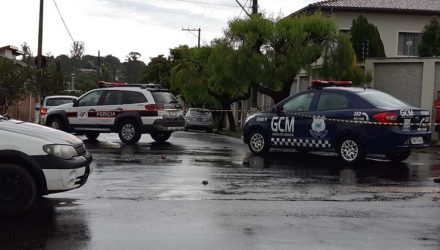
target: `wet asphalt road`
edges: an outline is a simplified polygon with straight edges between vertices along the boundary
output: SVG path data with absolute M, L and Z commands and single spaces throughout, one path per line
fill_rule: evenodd
M 144 135 L 140 143 L 133 146 L 122 145 L 116 135 L 102 135 L 97 143 L 85 142 L 94 156 L 94 171 L 86 185 L 80 189 L 48 196 L 39 201 L 30 213 L 20 218 L 4 219 L 0 221 L 0 249 L 359 249 L 440 249 L 440 185 L 433 183 L 433 176 L 440 176 L 440 147 L 413 154 L 407 162 L 395 165 L 381 158 L 369 159 L 361 166 L 354 168 L 346 167 L 332 154 L 274 152 L 264 158 L 250 155 L 246 146 L 240 140 L 213 134 L 180 132 L 173 135 L 168 144 L 154 144 L 148 135 Z M 207 185 L 201 184 L 204 180 L 208 181 Z

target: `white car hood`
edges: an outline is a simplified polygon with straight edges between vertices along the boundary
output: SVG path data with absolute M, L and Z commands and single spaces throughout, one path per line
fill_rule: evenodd
M 36 124 L 15 120 L 0 120 L 0 130 L 9 131 L 7 132 L 15 133 L 26 136 L 36 138 L 47 141 L 49 143 L 56 144 L 75 145 L 79 145 L 83 143 L 81 140 L 74 136 L 65 132 L 53 129 L 48 127 L 42 126 Z

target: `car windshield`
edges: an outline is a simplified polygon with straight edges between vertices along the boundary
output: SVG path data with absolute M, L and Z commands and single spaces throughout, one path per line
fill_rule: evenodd
M 151 92 L 154 99 L 156 103 L 163 104 L 165 104 L 178 103 L 178 102 L 176 98 L 172 93 L 168 92 L 164 92 L 154 91 L 156 92 Z
M 377 107 L 384 108 L 406 108 L 411 106 L 390 95 L 382 92 L 376 91 L 373 92 L 368 92 L 360 93 L 359 95 L 369 102 Z
M 46 106 L 57 106 L 72 102 L 73 98 L 50 98 L 52 99 L 47 99 L 46 102 Z

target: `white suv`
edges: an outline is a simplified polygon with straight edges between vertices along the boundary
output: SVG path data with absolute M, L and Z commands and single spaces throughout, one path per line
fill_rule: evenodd
M 163 142 L 169 139 L 172 132 L 184 130 L 185 126 L 185 121 L 182 107 L 178 102 L 175 96 L 166 89 L 152 88 L 148 85 L 134 84 L 122 85 L 118 85 L 110 87 L 96 89 L 88 92 L 80 97 L 72 103 L 62 105 L 51 109 L 48 113 L 46 121 L 46 125 L 60 130 L 79 133 L 84 133 L 89 140 L 93 140 L 97 139 L 100 133 L 118 133 L 122 142 L 128 144 L 133 144 L 139 141 L 143 133 L 149 133 L 154 140 L 158 142 Z
M 15 120 L 10 120 L 0 115 L 0 214 L 14 214 L 22 212 L 30 208 L 36 198 L 47 194 L 75 189 L 85 184 L 90 172 L 90 164 L 92 161 L 92 156 L 86 149 L 82 141 L 74 136 L 64 132 L 38 125 Z

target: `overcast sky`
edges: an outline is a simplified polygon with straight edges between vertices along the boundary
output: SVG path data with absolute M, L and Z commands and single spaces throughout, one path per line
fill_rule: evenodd
M 134 51 L 141 53 L 141 60 L 148 62 L 149 58 L 162 54 L 168 55 L 169 49 L 184 44 L 191 46 L 197 46 L 197 33 L 192 34 L 181 29 L 184 28 L 202 28 L 202 44 L 208 44 L 213 38 L 221 37 L 229 19 L 239 16 L 245 17 L 235 0 L 45 0 L 44 13 L 44 25 L 43 54 L 51 54 L 56 56 L 60 54 L 70 54 L 72 40 L 63 24 L 55 6 L 56 2 L 70 32 L 75 41 L 84 41 L 86 50 L 85 54 L 97 55 L 99 49 L 102 55 L 112 54 L 124 61 L 129 52 Z M 34 55 L 37 53 L 39 0 L 1 0 L 2 12 L 0 16 L 0 47 L 11 45 L 18 47 L 24 42 L 28 43 Z M 260 11 L 273 16 L 285 16 L 317 0 L 259 0 Z M 239 0 L 243 5 L 246 1 L 249 8 L 251 0 Z

